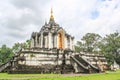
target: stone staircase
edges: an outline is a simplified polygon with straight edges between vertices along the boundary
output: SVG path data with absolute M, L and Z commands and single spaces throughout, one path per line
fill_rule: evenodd
M 18 49 L 16 53 L 15 51 L 15 55 L 7 62 L 1 65 L 0 66 L 0 72 L 2 72 L 3 70 L 3 72 L 7 71 L 11 71 L 10 70 L 12 67 L 14 63 L 13 62 L 18 59 L 16 58 L 19 56 L 22 49 L 20 47 L 19 51 Z
M 1 72 L 7 68 L 7 67 L 11 66 L 11 61 L 9 61 L 1 65 L 0 66 L 0 72 Z
M 80 73 L 80 72 L 85 73 L 96 73 L 100 71 L 101 70 L 97 67 L 91 64 L 90 62 L 83 58 L 79 55 L 73 55 L 75 56 L 71 56 L 71 60 L 72 60 L 75 71 L 75 72 Z

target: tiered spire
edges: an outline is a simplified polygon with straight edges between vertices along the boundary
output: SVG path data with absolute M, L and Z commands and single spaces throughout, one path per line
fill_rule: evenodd
M 50 21 L 54 21 L 53 11 L 51 7 L 51 12 Z

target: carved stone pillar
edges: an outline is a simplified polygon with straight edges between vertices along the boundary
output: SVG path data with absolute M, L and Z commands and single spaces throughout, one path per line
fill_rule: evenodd
M 37 41 L 38 43 L 37 39 L 38 35 L 37 37 L 37 33 L 35 33 L 35 45 L 36 43 L 35 47 L 37 47 L 38 44 Z
M 41 34 L 39 37 L 39 46 L 41 49 Z
M 44 47 L 47 48 L 47 36 L 44 36 L 44 44 L 45 42 Z
M 45 36 L 45 48 L 48 48 L 48 36 L 49 35 Z
M 54 47 L 58 48 L 57 47 L 57 33 L 54 37 Z
M 52 35 L 52 48 L 55 48 L 55 35 Z
M 56 35 L 57 37 L 56 44 L 57 42 L 56 47 L 59 48 L 59 39 L 58 34 Z
M 31 41 L 31 48 L 34 47 L 34 38 L 32 36 Z
M 41 49 L 43 46 L 43 33 L 41 33 Z
M 68 36 L 65 36 L 65 44 L 64 44 L 66 49 L 67 47 L 68 49 L 67 44 L 68 46 L 67 37 Z
M 70 37 L 67 37 L 67 48 L 70 49 Z
M 46 36 L 47 41 L 47 45 L 46 43 L 48 49 L 49 47 L 49 35 Z
M 52 36 L 50 32 L 48 35 L 49 39 L 48 43 L 49 41 L 48 45 L 49 43 L 48 48 L 52 48 Z

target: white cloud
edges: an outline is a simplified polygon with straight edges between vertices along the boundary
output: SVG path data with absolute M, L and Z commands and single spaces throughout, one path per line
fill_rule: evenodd
M 16 42 L 20 42 L 25 41 L 25 40 L 30 38 L 32 32 L 35 31 L 39 31 L 42 25 L 44 25 L 44 21 L 46 20 L 48 21 L 49 19 L 51 7 L 53 7 L 54 14 L 55 20 L 61 26 L 69 33 L 74 36 L 75 36 L 75 40 L 79 40 L 83 35 L 89 32 L 93 32 L 98 33 L 103 36 L 106 34 L 116 31 L 116 30 L 120 32 L 120 22 L 119 24 L 120 18 L 120 0 L 34 0 L 2 0 L 0 3 L 1 7 L 0 8 L 0 29 L 2 38 L 0 40 L 0 45 L 5 44 L 11 46 Z

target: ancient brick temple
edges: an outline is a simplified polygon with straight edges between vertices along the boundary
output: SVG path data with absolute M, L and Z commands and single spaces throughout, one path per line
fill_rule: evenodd
M 11 60 L 4 64 L 0 66 L 0 71 L 7 71 L 11 73 L 62 73 L 79 72 L 88 72 L 86 73 L 93 72 L 98 72 L 102 71 L 101 66 L 105 66 L 107 64 L 103 55 L 101 55 L 89 54 L 88 58 L 87 55 L 88 54 L 76 54 L 74 50 L 74 37 L 68 34 L 60 25 L 55 22 L 53 14 L 53 12 L 51 9 L 51 13 L 49 22 L 44 24 L 39 32 L 33 32 L 31 36 L 31 43 L 30 48 L 26 49 L 23 49 L 23 48 L 19 51 L 17 55 L 14 56 Z M 98 58 L 100 60 L 101 64 L 98 62 Z M 86 57 L 84 57 L 85 55 Z

